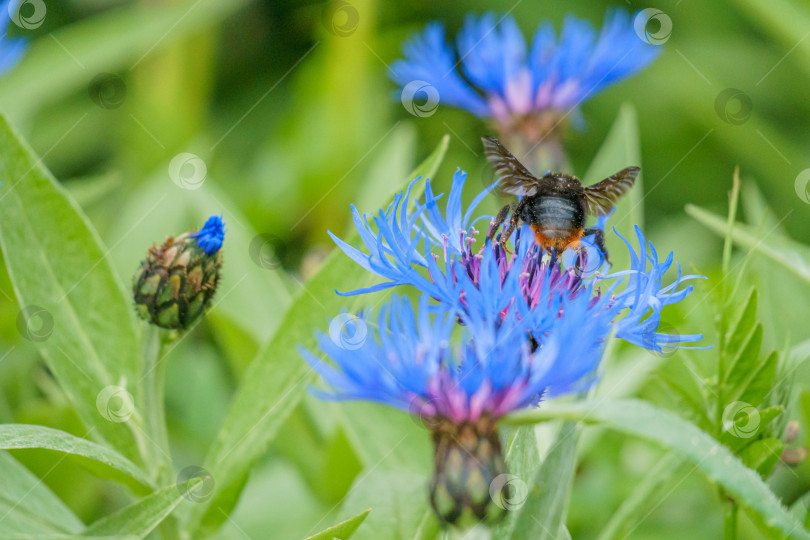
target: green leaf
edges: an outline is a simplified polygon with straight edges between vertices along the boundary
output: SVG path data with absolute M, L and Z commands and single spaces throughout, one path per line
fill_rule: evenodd
M 133 5 L 125 8 L 110 10 L 103 14 L 59 29 L 36 40 L 26 54 L 25 62 L 21 62 L 15 69 L 3 78 L 3 84 L 0 88 L 0 109 L 12 115 L 16 121 L 22 121 L 42 106 L 77 90 L 86 88 L 94 76 L 100 73 L 133 68 L 152 53 L 221 22 L 227 15 L 247 4 L 246 0 L 223 2 L 215 0 L 187 0 L 169 5 Z
M 325 458 L 318 482 L 327 500 L 338 502 L 346 494 L 353 481 L 363 468 L 356 455 L 352 446 L 342 428 L 338 428 L 331 438 L 327 442 Z
M 741 451 L 739 455 L 743 462 L 746 466 L 757 471 L 764 478 L 768 477 L 779 460 L 785 445 L 781 440 L 774 438 L 764 438 L 753 442 Z
M 576 447 L 579 437 L 579 431 L 575 422 L 564 422 L 560 428 L 548 454 L 538 468 L 530 463 L 526 463 L 525 472 L 537 471 L 530 476 L 523 476 L 520 468 L 510 471 L 527 484 L 528 494 L 524 502 L 516 501 L 520 506 L 511 510 L 504 525 L 498 526 L 509 530 L 509 537 L 516 540 L 526 538 L 556 540 L 558 531 L 565 525 L 568 501 L 576 459 Z M 531 449 L 527 448 L 522 458 L 531 457 Z M 496 537 L 506 537 L 498 534 L 496 528 Z
M 749 509 L 763 531 L 774 537 L 810 539 L 810 535 L 782 505 L 769 488 L 755 472 L 745 467 L 740 460 L 726 448 L 707 434 L 674 414 L 637 400 L 600 400 L 596 406 L 589 401 L 567 404 L 555 404 L 506 417 L 504 421 L 515 424 L 530 423 L 555 419 L 601 423 L 613 429 L 647 439 L 679 453 L 693 463 L 712 479 L 723 487 L 725 491 L 739 503 Z
M 21 424 L 1 424 L 0 429 L 0 449 L 6 450 L 27 449 L 44 449 L 63 453 L 80 458 L 81 464 L 104 477 L 112 478 L 126 484 L 138 493 L 150 492 L 153 485 L 143 472 L 129 460 L 112 449 L 58 430 L 42 426 Z
M 729 417 L 724 420 L 731 424 L 723 427 L 723 432 L 719 440 L 736 453 L 749 445 L 765 432 L 768 425 L 785 411 L 782 406 L 777 406 L 754 410 L 750 404 L 739 402 L 731 402 L 723 413 Z
M 740 246 L 753 250 L 783 266 L 783 267 L 810 284 L 810 248 L 792 240 L 787 237 L 774 234 L 769 230 L 764 231 L 760 236 L 753 227 L 740 223 L 735 223 L 732 237 L 733 241 Z M 687 205 L 685 209 L 688 214 L 714 232 L 723 237 L 726 233 L 727 225 L 725 220 L 718 215 L 693 205 Z M 764 236 L 768 238 L 767 242 L 761 241 Z
M 326 529 L 314 535 L 307 538 L 306 540 L 348 540 L 363 522 L 371 511 L 371 508 L 351 518 Z
M 91 428 L 94 436 L 106 441 L 131 460 L 138 457 L 136 438 L 139 432 L 137 406 L 141 398 L 139 344 L 130 297 L 116 277 L 107 258 L 107 252 L 86 216 L 46 169 L 28 146 L 4 119 L 0 119 L 0 180 L 0 243 L 19 304 L 30 315 L 28 337 L 41 348 L 49 367 L 86 425 Z M 118 389 L 129 392 L 136 408 L 125 416 L 117 414 L 111 422 L 108 396 L 124 393 Z
M 685 410 L 685 416 L 692 420 L 695 424 L 702 428 L 707 429 L 711 428 L 711 421 L 707 412 L 707 405 L 703 397 L 702 389 L 695 384 L 690 384 L 691 388 L 686 388 L 681 382 L 672 377 L 662 376 L 657 379 L 666 388 L 669 395 L 679 410 Z M 694 378 L 686 378 L 687 381 L 694 382 Z
M 733 358 L 728 366 L 721 389 L 721 396 L 725 404 L 734 401 L 733 397 L 741 394 L 745 387 L 745 383 L 749 374 L 757 368 L 761 362 L 760 358 L 763 336 L 763 327 L 758 322 L 740 350 Z
M 514 432 L 510 439 L 504 456 L 509 473 L 517 477 L 523 485 L 517 485 L 514 492 L 515 496 L 527 497 L 530 484 L 534 479 L 536 473 L 541 465 L 541 461 L 537 445 L 537 439 L 535 431 L 535 425 L 523 425 L 516 428 L 509 426 L 502 427 L 502 438 L 510 432 Z M 494 528 L 493 533 L 496 537 L 508 538 L 512 536 L 518 516 L 517 511 L 508 512 L 503 521 Z
M 521 477 L 529 481 L 534 477 L 541 465 L 541 461 L 537 445 L 537 438 L 534 424 L 517 427 L 508 447 L 505 458 L 508 470 Z
M 339 404 L 339 408 L 344 416 L 343 425 L 364 467 L 369 468 L 378 466 L 390 469 L 407 470 L 423 473 L 432 462 L 433 454 L 429 431 L 420 424 L 420 420 L 412 415 L 374 403 L 353 402 Z
M 729 355 L 738 352 L 744 341 L 749 338 L 757 321 L 758 291 L 752 287 L 745 303 L 737 315 L 734 325 L 727 338 L 725 350 Z
M 623 540 L 629 536 L 638 524 L 646 518 L 663 500 L 662 496 L 673 489 L 684 478 L 678 472 L 682 469 L 685 461 L 681 455 L 675 452 L 671 452 L 664 455 L 633 490 L 629 496 L 623 499 L 622 503 L 602 530 L 597 540 Z
M 100 519 L 92 524 L 83 532 L 84 536 L 125 536 L 129 539 L 143 539 L 153 530 L 187 497 L 194 501 L 196 496 L 206 496 L 201 490 L 207 489 L 206 482 L 209 477 L 196 477 L 184 483 L 169 486 L 161 489 L 110 515 Z
M 2 482 L 0 482 L 0 516 L 0 536 L 7 537 L 13 533 L 24 533 L 29 534 L 78 533 L 84 528 L 83 524 L 46 485 L 6 452 L 0 452 L 0 470 L 2 470 Z
M 386 470 L 380 467 L 366 471 L 358 477 L 343 503 L 340 512 L 340 516 L 353 516 L 365 509 L 371 508 L 371 512 L 364 524 L 354 535 L 354 540 L 373 540 L 393 538 L 409 539 L 414 538 L 436 539 L 434 532 L 438 526 L 429 505 L 427 477 L 410 472 Z
M 768 230 L 774 230 L 780 234 L 784 233 L 783 229 L 779 226 L 779 221 L 776 217 L 772 209 L 768 204 L 764 195 L 755 181 L 748 181 L 742 184 L 742 194 L 741 201 L 745 210 L 746 220 L 750 226 Z
M 365 272 L 358 272 L 356 264 L 339 250 L 334 249 L 321 268 L 304 286 L 285 315 L 279 330 L 249 366 L 234 399 L 225 422 L 211 448 L 205 462 L 204 469 L 211 471 L 216 483 L 214 495 L 208 504 L 201 504 L 195 509 L 189 526 L 193 530 L 200 526 L 206 533 L 219 526 L 224 518 L 221 508 L 229 509 L 235 503 L 245 477 L 253 464 L 263 453 L 280 426 L 297 404 L 313 379 L 312 371 L 297 352 L 299 346 L 315 346 L 314 331 L 337 314 L 346 303 L 346 299 L 335 294 L 334 290 L 349 290 L 365 285 L 369 277 Z M 430 176 L 434 174 L 446 151 L 448 140 L 446 135 L 437 148 L 410 178 L 419 175 Z
M 739 167 L 736 167 L 733 174 L 733 179 L 732 188 L 729 194 L 729 212 L 728 212 L 726 229 L 724 237 L 724 244 L 721 261 L 721 269 L 724 276 L 728 276 L 729 272 L 732 245 L 733 241 L 732 237 L 734 230 L 734 223 L 735 223 L 739 198 L 740 183 L 739 176 Z M 723 286 L 725 292 L 725 280 Z
M 743 389 L 741 394 L 734 399 L 744 402 L 749 403 L 755 406 L 760 406 L 764 400 L 771 392 L 779 363 L 779 355 L 777 351 L 774 351 L 758 364 L 751 372 L 747 374 L 745 381 L 742 385 Z

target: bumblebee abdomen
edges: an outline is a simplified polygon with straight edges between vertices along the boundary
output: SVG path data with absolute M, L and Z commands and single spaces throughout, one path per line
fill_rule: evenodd
M 536 227 L 537 231 L 549 238 L 558 238 L 569 237 L 583 227 L 584 221 L 584 213 L 580 202 L 575 199 L 553 196 L 540 196 L 527 207 L 527 215 L 523 219 Z

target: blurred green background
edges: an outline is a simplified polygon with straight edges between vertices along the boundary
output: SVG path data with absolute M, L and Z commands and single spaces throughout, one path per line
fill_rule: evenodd
M 449 133 L 451 146 L 434 182 L 446 188 L 457 166 L 470 172 L 468 195 L 492 179 L 481 154 L 479 138 L 493 129 L 468 113 L 442 106 L 431 117 L 415 118 L 403 108 L 387 71 L 407 36 L 432 20 L 442 20 L 453 36 L 467 13 L 511 12 L 527 36 L 546 18 L 559 27 L 566 12 L 587 18 L 599 27 L 608 5 L 635 11 L 650 6 L 633 2 L 393 2 L 350 0 L 359 24 L 347 36 L 334 31 L 334 3 L 232 0 L 198 2 L 65 0 L 49 3 L 42 26 L 28 31 L 11 26 L 11 35 L 31 37 L 31 47 L 19 66 L 0 79 L 0 106 L 91 218 L 126 284 L 150 243 L 201 224 L 207 214 L 222 213 L 228 226 L 224 289 L 236 292 L 171 354 L 167 383 L 168 420 L 175 459 L 181 466 L 200 464 L 221 423 L 243 370 L 272 331 L 289 299 L 260 296 L 270 279 L 294 294 L 332 247 L 326 229 L 342 234 L 350 225 L 349 203 L 367 212 Z M 672 18 L 673 32 L 653 66 L 591 99 L 581 108 L 586 127 L 568 131 L 564 140 L 576 173 L 583 176 L 624 103 L 633 104 L 639 123 L 644 181 L 645 232 L 661 251 L 674 250 L 687 271 L 717 277 L 722 241 L 684 212 L 689 202 L 724 215 L 734 167 L 740 165 L 743 182 L 742 218 L 762 233 L 764 247 L 779 234 L 810 244 L 810 207 L 795 190 L 796 176 L 809 167 L 807 120 L 810 116 L 810 6 L 797 0 L 689 2 L 678 0 L 655 5 Z M 363 471 L 340 433 L 324 436 L 317 423 L 337 410 L 308 398 L 290 418 L 251 477 L 238 506 L 219 534 L 224 538 L 240 538 L 240 528 L 254 538 L 296 538 L 327 525 L 358 474 L 369 474 L 372 481 L 391 482 L 381 471 Z M 0 280 L 0 421 L 45 424 L 81 435 L 85 432 L 31 344 L 21 339 L 14 324 L 19 310 L 5 271 Z M 583 450 L 570 509 L 569 528 L 574 538 L 592 538 L 661 454 L 647 443 L 593 431 Z M 715 489 L 700 474 L 691 474 L 675 485 L 629 538 L 717 538 L 722 526 Z M 787 269 L 755 254 L 747 278 L 760 288 L 766 348 L 779 348 L 808 339 L 808 286 Z M 41 477 L 86 523 L 118 508 L 128 499 L 122 488 L 96 479 L 68 460 L 61 463 L 43 451 L 13 454 Z M 682 332 L 704 331 L 711 340 L 712 321 L 704 308 L 714 289 L 705 282 L 671 319 Z M 204 181 L 199 190 L 184 190 L 172 182 L 168 164 L 180 153 L 192 153 L 205 163 Z M 687 352 L 663 359 L 648 355 L 651 369 L 632 390 L 653 401 L 668 403 L 655 381 Z M 246 282 L 236 281 L 254 261 L 249 246 L 258 234 L 272 244 L 275 273 L 250 272 Z M 808 480 L 788 477 L 785 490 L 801 493 Z M 740 90 L 732 101 L 717 99 L 728 88 Z M 491 195 L 484 210 L 494 211 L 499 201 Z M 801 371 L 796 379 L 801 389 L 810 379 Z M 743 522 L 744 538 L 758 536 Z

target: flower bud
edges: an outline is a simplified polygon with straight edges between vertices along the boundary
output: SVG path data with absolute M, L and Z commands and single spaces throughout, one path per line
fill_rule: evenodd
M 133 292 L 137 313 L 143 319 L 163 328 L 184 330 L 192 326 L 204 312 L 216 290 L 222 263 L 221 247 L 224 239 L 224 224 L 220 216 L 211 216 L 199 231 L 192 233 L 188 232 L 176 237 L 168 237 L 163 244 L 152 246 L 133 279 Z
M 497 430 L 491 417 L 483 416 L 476 422 L 465 421 L 459 425 L 447 419 L 440 419 L 430 423 L 434 442 L 434 470 L 430 485 L 430 502 L 438 518 L 443 523 L 466 528 L 482 521 L 488 524 L 496 523 L 502 519 L 508 508 L 500 502 L 504 494 L 496 493 L 498 500 L 493 500 L 491 489 L 495 479 L 506 473 L 506 469 Z M 507 487 L 502 486 L 498 491 Z

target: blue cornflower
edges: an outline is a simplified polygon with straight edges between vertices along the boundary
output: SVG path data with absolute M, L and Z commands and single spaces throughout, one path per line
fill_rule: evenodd
M 376 401 L 425 418 L 443 417 L 456 423 L 477 422 L 484 416 L 496 419 L 510 412 L 537 404 L 541 398 L 585 390 L 590 383 L 609 329 L 604 320 L 559 316 L 549 323 L 539 344 L 532 345 L 524 337 L 532 321 L 519 317 L 516 310 L 510 310 L 503 316 L 492 316 L 483 309 L 462 309 L 458 306 L 440 313 L 430 309 L 428 295 L 421 295 L 417 312 L 406 298 L 392 295 L 391 299 L 383 305 L 375 323 L 366 312 L 350 318 L 352 325 L 363 328 L 361 342 L 348 346 L 333 334 L 319 334 L 318 343 L 321 350 L 334 364 L 326 363 L 304 348 L 300 352 L 330 387 L 331 391 L 314 390 L 316 394 L 327 399 Z M 576 298 L 563 298 L 553 308 L 581 311 L 590 301 Z M 456 332 L 462 333 L 460 346 L 450 345 Z
M 450 310 L 436 312 L 429 308 L 429 296 L 422 295 L 416 312 L 408 301 L 395 295 L 381 309 L 376 321 L 376 332 L 366 332 L 373 324 L 367 313 L 352 320 L 355 335 L 363 335 L 348 346 L 333 333 L 318 335 L 320 349 L 333 363 L 326 363 L 304 348 L 300 353 L 329 386 L 329 391 L 315 390 L 321 398 L 340 400 L 366 400 L 382 403 L 418 416 L 431 431 L 436 450 L 429 498 L 438 517 L 446 523 L 465 524 L 482 520 L 492 522 L 503 516 L 502 498 L 509 496 L 506 486 L 499 481 L 506 472 L 496 422 L 507 413 L 539 404 L 541 398 L 585 390 L 592 381 L 609 329 L 609 313 L 599 311 L 588 317 L 588 297 L 560 298 L 549 308 L 566 316 L 554 316 L 534 345 L 525 338 L 533 322 L 510 309 L 501 316 L 487 305 L 497 297 L 482 290 L 463 307 L 458 303 Z M 516 280 L 506 287 L 514 292 Z M 461 333 L 457 346 L 454 338 Z
M 7 38 L 8 27 L 11 20 L 9 14 L 9 7 L 12 0 L 4 0 L 0 2 L 0 73 L 3 73 L 11 69 L 20 60 L 28 45 L 28 40 L 21 38 Z
M 660 49 L 643 41 L 635 32 L 632 17 L 622 9 L 608 12 L 600 34 L 588 21 L 567 16 L 558 39 L 550 21 L 540 23 L 529 48 L 514 19 L 509 14 L 499 18 L 491 12 L 478 17 L 468 15 L 453 47 L 446 40 L 443 26 L 437 22 L 430 23 L 421 34 L 416 35 L 403 45 L 404 58 L 392 64 L 392 79 L 403 87 L 414 81 L 423 81 L 434 87 L 441 103 L 464 109 L 482 118 L 494 118 L 502 135 L 518 130 L 534 141 L 541 138 L 559 122 L 559 112 L 574 112 L 580 104 L 609 86 L 643 69 L 658 56 Z
M 221 247 L 224 241 L 225 229 L 221 216 L 211 216 L 200 230 L 190 236 L 195 238 L 198 246 L 209 256 L 217 252 Z
M 448 523 L 491 522 L 503 515 L 503 499 L 508 497 L 506 471 L 497 429 L 498 419 L 510 412 L 537 405 L 542 398 L 585 391 L 593 380 L 610 333 L 640 346 L 660 352 L 663 347 L 680 348 L 679 343 L 702 339 L 702 335 L 669 335 L 658 332 L 662 307 L 681 301 L 693 288 L 677 289 L 682 281 L 699 276 L 682 276 L 679 269 L 673 282 L 664 286 L 662 277 L 673 264 L 673 253 L 662 262 L 637 226 L 638 252 L 625 240 L 631 255 L 631 269 L 613 274 L 601 274 L 606 258 L 587 238 L 578 254 L 568 250 L 560 257 L 545 257 L 528 226 L 514 236 L 514 252 L 510 257 L 498 242 L 487 241 L 475 252 L 476 228 L 475 208 L 493 186 L 480 193 L 465 211 L 461 197 L 467 174 L 458 169 L 443 213 L 427 179 L 424 203 L 411 197 L 413 183 L 385 209 L 373 216 L 361 215 L 353 205 L 352 212 L 364 249 L 352 246 L 329 233 L 342 250 L 365 269 L 385 279 L 381 284 L 346 294 L 356 294 L 410 284 L 421 292 L 419 309 L 415 312 L 408 301 L 394 295 L 380 311 L 374 332 L 369 331 L 372 322 L 367 312 L 354 317 L 343 313 L 318 340 L 320 351 L 332 361 L 328 364 L 304 348 L 300 353 L 329 386 L 315 393 L 326 399 L 376 401 L 419 416 L 431 431 L 436 451 L 429 499 L 439 519 Z M 596 223 L 603 230 L 606 216 Z
M 459 169 L 455 174 L 443 216 L 437 204 L 442 195 L 434 196 L 430 181 L 426 180 L 425 203 L 411 198 L 412 183 L 406 192 L 397 195 L 387 210 L 380 209 L 376 215 L 362 215 L 352 206 L 354 221 L 364 247 L 352 246 L 329 233 L 339 247 L 362 267 L 386 280 L 371 287 L 342 294 L 356 294 L 375 291 L 401 285 L 411 285 L 439 302 L 433 309 L 449 309 L 459 304 L 466 309 L 475 296 L 479 310 L 485 304 L 490 313 L 500 314 L 506 309 L 518 310 L 521 317 L 530 321 L 529 331 L 535 336 L 542 336 L 560 310 L 549 307 L 557 305 L 562 310 L 564 298 L 587 298 L 583 308 L 589 317 L 607 313 L 606 332 L 615 327 L 616 336 L 642 347 L 661 353 L 662 348 L 681 348 L 677 343 L 701 340 L 703 335 L 671 335 L 657 333 L 663 307 L 683 300 L 692 290 L 691 286 L 678 290 L 681 282 L 704 276 L 682 275 L 672 253 L 661 262 L 652 243 L 648 243 L 640 229 L 636 227 L 639 251 L 623 238 L 631 255 L 631 269 L 611 274 L 602 273 L 609 270 L 603 254 L 586 238 L 583 242 L 583 252 L 566 251 L 560 259 L 549 257 L 531 240 L 521 242 L 520 238 L 532 239 L 533 235 L 526 225 L 516 234 L 514 255 L 510 258 L 496 241 L 473 250 L 478 232 L 473 224 L 490 216 L 472 217 L 476 207 L 493 186 L 483 190 L 465 211 L 460 200 L 467 174 Z M 673 281 L 665 286 L 662 279 L 674 263 L 678 270 Z M 597 227 L 604 228 L 606 217 L 597 221 Z

